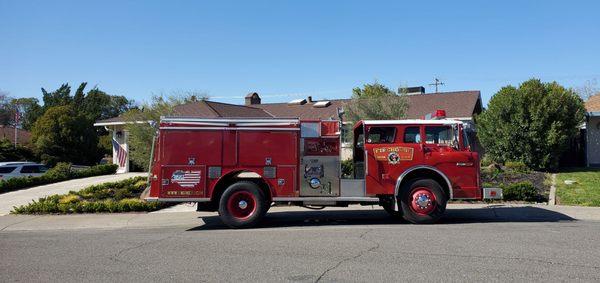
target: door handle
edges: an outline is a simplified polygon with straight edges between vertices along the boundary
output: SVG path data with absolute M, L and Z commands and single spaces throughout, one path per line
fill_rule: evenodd
M 475 164 L 472 162 L 460 162 L 455 164 L 457 165 L 455 166 L 462 167 L 471 167 Z

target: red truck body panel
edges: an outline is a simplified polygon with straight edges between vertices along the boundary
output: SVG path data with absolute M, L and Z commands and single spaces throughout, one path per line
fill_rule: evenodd
M 208 201 L 215 195 L 214 191 L 220 182 L 232 174 L 250 173 L 264 181 L 268 185 L 271 199 L 283 198 L 299 199 L 312 193 L 306 186 L 316 176 L 324 176 L 323 170 L 338 170 L 335 182 L 329 182 L 329 192 L 318 192 L 333 198 L 343 199 L 345 192 L 343 180 L 339 180 L 339 167 L 341 146 L 339 121 L 300 121 L 296 119 L 197 119 L 174 118 L 162 120 L 154 149 L 151 170 L 151 185 L 149 199 L 164 201 Z M 354 128 L 354 159 L 356 179 L 364 180 L 364 198 L 396 195 L 403 177 L 416 170 L 429 170 L 441 176 L 440 180 L 446 181 L 451 198 L 482 199 L 482 193 L 479 181 L 479 159 L 477 153 L 471 152 L 464 137 L 462 124 L 455 121 L 446 122 L 422 120 L 402 121 L 360 121 Z M 360 166 L 364 166 L 363 173 Z

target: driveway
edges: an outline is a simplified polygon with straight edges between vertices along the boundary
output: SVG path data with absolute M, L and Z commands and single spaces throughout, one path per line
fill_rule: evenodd
M 137 176 L 147 176 L 147 173 L 127 173 L 123 174 L 118 174 L 98 176 L 86 178 L 76 179 L 40 186 L 30 188 L 17 191 L 0 194 L 0 216 L 8 214 L 12 209 L 15 206 L 23 205 L 40 198 L 55 194 L 63 194 L 72 191 L 77 191 L 91 185 L 101 184 L 101 183 L 118 181 Z
M 557 208 L 548 209 L 544 206 L 484 206 L 450 205 L 447 215 L 439 225 L 413 225 L 392 219 L 382 210 L 370 207 L 330 208 L 320 212 L 291 207 L 273 207 L 260 227 L 255 229 L 233 230 L 225 228 L 215 213 L 199 212 L 182 212 L 147 214 L 113 214 L 50 216 L 0 216 L 0 253 L 5 260 L 0 261 L 0 282 L 20 281 L 103 282 L 141 281 L 208 282 L 270 282 L 289 281 L 312 282 L 350 281 L 356 282 L 435 281 L 600 281 L 600 226 L 599 209 Z M 576 220 L 576 214 L 588 220 Z

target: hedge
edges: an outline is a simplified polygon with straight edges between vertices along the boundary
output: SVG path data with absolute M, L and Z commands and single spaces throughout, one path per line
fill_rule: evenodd
M 525 182 L 520 182 L 511 184 L 503 188 L 503 199 L 507 201 L 523 201 L 534 202 L 539 200 L 541 198 L 538 194 L 537 190 L 532 183 L 528 181 L 523 181 Z
M 94 176 L 114 174 L 119 166 L 112 164 L 106 164 L 93 166 L 89 168 L 78 171 L 71 171 L 71 164 L 67 163 L 58 163 L 56 166 L 47 171 L 44 175 L 37 177 L 19 177 L 0 181 L 0 193 L 5 193 L 30 187 L 54 183 L 67 180 Z
M 105 213 L 128 212 L 153 211 L 166 207 L 168 204 L 153 202 L 148 202 L 139 199 L 139 195 L 143 192 L 147 184 L 146 177 L 136 177 L 120 181 L 91 186 L 76 192 L 72 191 L 67 194 L 61 195 L 54 195 L 42 198 L 29 204 L 13 208 L 12 214 L 61 214 L 84 213 Z

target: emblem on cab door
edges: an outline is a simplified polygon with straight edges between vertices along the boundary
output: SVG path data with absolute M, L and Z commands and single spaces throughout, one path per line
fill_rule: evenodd
M 400 161 L 400 157 L 397 152 L 390 152 L 388 156 L 388 162 L 391 164 L 396 164 Z

